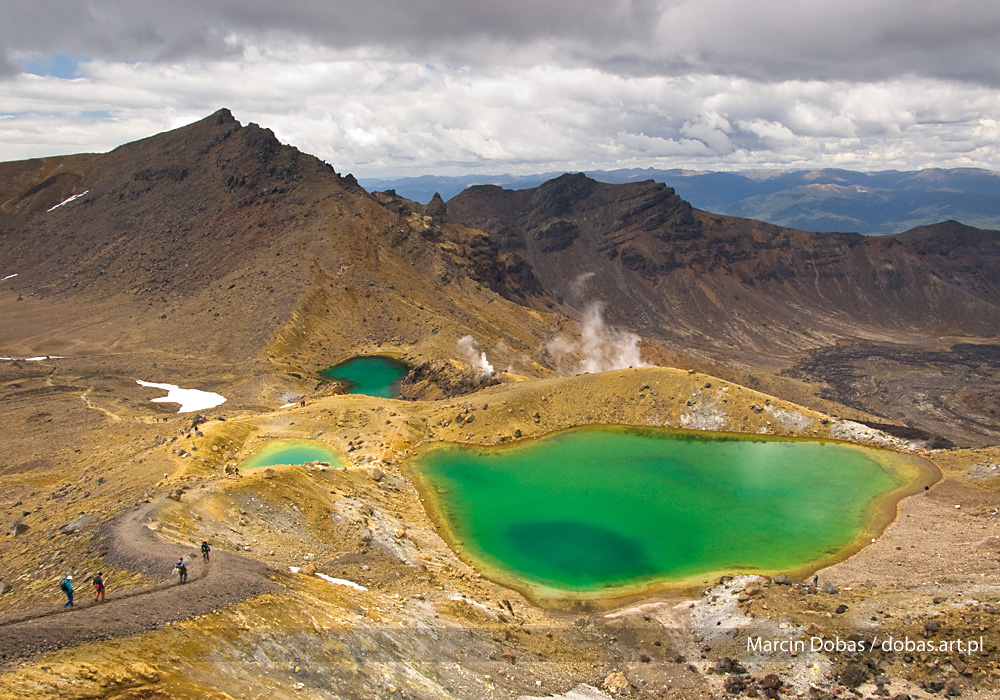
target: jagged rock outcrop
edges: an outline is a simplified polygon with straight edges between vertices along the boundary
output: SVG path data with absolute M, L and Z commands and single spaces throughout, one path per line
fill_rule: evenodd
M 483 374 L 483 372 L 466 364 L 453 360 L 436 360 L 419 364 L 402 381 L 400 389 L 400 398 L 407 400 L 429 400 L 453 397 L 471 393 L 492 385 L 498 384 L 504 381 L 502 373 Z

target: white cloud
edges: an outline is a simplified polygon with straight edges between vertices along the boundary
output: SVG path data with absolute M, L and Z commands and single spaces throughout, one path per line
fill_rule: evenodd
M 842 166 L 869 169 L 970 165 L 997 167 L 1000 102 L 1000 57 L 994 39 L 1000 26 L 1000 8 L 958 0 L 947 13 L 934 4 L 888 0 L 875 6 L 855 0 L 837 3 L 648 1 L 467 3 L 451 0 L 387 8 L 386 3 L 285 4 L 279 13 L 270 2 L 159 4 L 113 0 L 86 4 L 63 0 L 57 13 L 49 3 L 18 3 L 0 35 L 0 72 L 4 93 L 0 116 L 0 160 L 105 149 L 198 119 L 226 105 L 243 122 L 253 121 L 273 129 L 279 138 L 358 176 L 475 172 L 529 172 L 639 166 L 713 168 Z M 77 52 L 76 79 L 10 74 L 11 56 L 41 55 L 54 50 Z

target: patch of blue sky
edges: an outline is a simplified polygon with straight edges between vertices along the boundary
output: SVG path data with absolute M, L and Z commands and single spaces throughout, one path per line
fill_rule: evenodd
M 55 77 L 61 79 L 71 79 L 79 76 L 79 59 L 68 54 L 57 52 L 38 59 L 29 60 L 23 64 L 24 72 L 44 77 Z

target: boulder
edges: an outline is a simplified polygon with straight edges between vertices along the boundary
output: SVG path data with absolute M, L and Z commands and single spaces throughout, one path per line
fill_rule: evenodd
M 371 477 L 374 481 L 379 482 L 384 478 L 384 472 L 380 468 L 376 467 L 371 471 Z
M 864 682 L 868 675 L 867 669 L 860 665 L 856 664 L 849 664 L 842 669 L 838 675 L 838 681 L 843 685 L 849 688 L 856 688 Z
M 766 675 L 761 681 L 761 687 L 766 697 L 775 700 L 779 699 L 779 691 L 784 684 L 778 675 L 772 673 Z
M 15 520 L 11 527 L 10 532 L 11 536 L 17 536 L 22 534 L 31 528 L 23 522 L 20 518 Z
M 739 674 L 745 674 L 747 671 L 742 666 L 738 660 L 728 657 L 722 657 L 717 660 L 715 665 L 709 669 L 709 673 L 724 674 L 730 673 Z
M 747 688 L 746 680 L 737 675 L 731 675 L 726 680 L 724 684 L 724 690 L 728 693 L 734 695 L 738 695 L 744 692 Z
M 602 686 L 605 691 L 614 695 L 622 694 L 628 692 L 630 684 L 623 672 L 614 672 L 605 677 Z
M 830 582 L 824 582 L 821 587 L 821 590 L 825 593 L 832 595 L 838 594 L 839 589 Z
M 89 526 L 100 522 L 98 518 L 91 515 L 83 515 L 71 523 L 61 526 L 60 531 L 64 534 L 73 534 Z

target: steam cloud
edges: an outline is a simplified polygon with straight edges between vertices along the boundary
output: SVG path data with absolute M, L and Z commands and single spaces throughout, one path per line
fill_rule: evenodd
M 623 331 L 607 326 L 603 318 L 603 302 L 594 302 L 586 306 L 583 315 L 581 337 L 578 341 L 559 335 L 545 346 L 546 351 L 556 359 L 557 364 L 561 364 L 569 358 L 580 357 L 579 361 L 575 368 L 576 373 L 594 373 L 625 368 L 647 366 L 642 360 L 639 345 L 640 337 L 634 333 Z
M 459 349 L 468 363 L 475 369 L 479 370 L 478 380 L 481 382 L 489 379 L 494 376 L 495 372 L 494 367 L 488 361 L 485 352 L 480 350 L 479 345 L 471 335 L 464 335 L 457 343 Z

